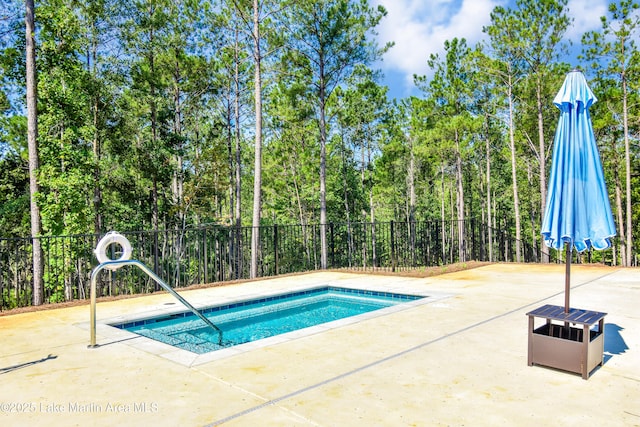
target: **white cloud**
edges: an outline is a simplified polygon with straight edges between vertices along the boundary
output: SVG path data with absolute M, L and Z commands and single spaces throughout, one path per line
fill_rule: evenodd
M 404 96 L 414 91 L 413 75 L 428 75 L 430 71 L 426 63 L 431 54 L 444 53 L 444 42 L 455 38 L 466 38 L 468 46 L 472 47 L 484 38 L 483 27 L 490 24 L 490 13 L 498 5 L 512 8 L 516 7 L 514 0 L 373 0 L 373 3 L 383 5 L 388 13 L 377 29 L 379 34 L 378 41 L 382 45 L 393 40 L 396 44 L 386 53 L 380 66 L 385 73 L 394 77 L 392 92 L 396 92 L 396 96 Z M 569 0 L 568 5 L 569 16 L 575 20 L 565 35 L 565 39 L 573 41 L 574 46 L 579 46 L 583 32 L 601 29 L 600 17 L 606 15 L 609 0 Z M 399 82 L 397 76 L 402 76 Z
M 576 44 L 580 44 L 582 35 L 587 31 L 600 30 L 602 27 L 600 17 L 607 15 L 609 0 L 569 0 L 567 5 L 568 11 L 568 15 L 574 19 L 573 24 L 568 30 L 564 37 Z
M 385 56 L 380 68 L 404 75 L 404 91 L 410 91 L 413 85 L 413 74 L 426 75 L 429 71 L 427 61 L 431 54 L 444 53 L 444 42 L 455 38 L 466 38 L 468 46 L 474 46 L 483 36 L 482 27 L 490 23 L 490 13 L 498 4 L 504 4 L 506 0 L 438 0 L 434 1 L 416 0 L 375 0 L 374 3 L 383 5 L 388 13 L 378 29 L 380 45 L 391 41 L 396 42 L 394 46 Z

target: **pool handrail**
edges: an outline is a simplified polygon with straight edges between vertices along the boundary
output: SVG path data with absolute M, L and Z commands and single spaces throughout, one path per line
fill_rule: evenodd
M 222 331 L 173 289 L 168 285 L 148 267 L 138 260 L 128 260 L 122 260 L 108 261 L 100 264 L 93 270 L 91 276 L 90 299 L 90 343 L 89 348 L 99 347 L 96 343 L 96 283 L 98 275 L 104 268 L 116 269 L 126 265 L 134 265 L 138 267 L 163 288 L 177 299 L 194 314 L 200 318 L 206 324 L 218 333 L 218 344 L 222 345 L 223 338 Z

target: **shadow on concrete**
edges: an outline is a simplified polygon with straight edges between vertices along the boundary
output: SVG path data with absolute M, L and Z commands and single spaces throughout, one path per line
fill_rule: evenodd
M 13 371 L 40 363 L 47 362 L 45 361 L 56 359 L 58 356 L 50 354 L 46 357 L 41 359 L 28 362 L 24 363 L 3 368 L 0 368 L 0 374 L 5 374 Z
M 625 353 L 629 348 L 620 333 L 625 328 L 613 323 L 606 323 L 604 326 L 605 333 L 604 346 L 604 364 L 614 356 Z
M 120 343 L 133 340 L 139 339 L 141 336 L 136 336 L 134 337 L 128 337 L 121 339 L 116 340 L 102 343 L 101 344 L 97 344 L 93 347 L 89 345 L 88 344 L 87 348 L 94 348 L 103 347 L 109 345 Z

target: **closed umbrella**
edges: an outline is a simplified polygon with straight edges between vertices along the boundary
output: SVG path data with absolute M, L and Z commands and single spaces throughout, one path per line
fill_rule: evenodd
M 589 108 L 597 99 L 589 88 L 582 72 L 575 70 L 568 73 L 560 90 L 553 101 L 561 112 L 555 136 L 546 207 L 543 219 L 541 232 L 546 245 L 551 248 L 560 249 L 566 244 L 565 313 L 569 313 L 570 273 L 571 253 L 574 246 L 579 253 L 590 248 L 601 250 L 611 247 L 609 238 L 613 237 L 616 233 L 601 163 L 590 118 Z

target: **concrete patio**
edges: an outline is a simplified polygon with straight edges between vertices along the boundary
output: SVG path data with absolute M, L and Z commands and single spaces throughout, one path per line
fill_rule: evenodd
M 89 348 L 89 305 L 0 316 L 0 426 L 103 426 L 128 425 L 181 426 L 487 426 L 640 426 L 640 269 L 572 265 L 571 307 L 605 312 L 605 362 L 587 381 L 575 374 L 527 364 L 527 312 L 543 304 L 563 305 L 564 265 L 497 264 L 428 278 L 416 278 L 334 272 L 320 272 L 179 292 L 196 307 L 216 302 L 323 284 L 413 290 L 440 296 L 431 302 L 302 336 L 296 336 L 217 357 L 196 358 L 116 333 L 104 324 L 104 320 L 168 309 L 176 301 L 166 293 L 109 302 L 98 302 L 98 348 Z

